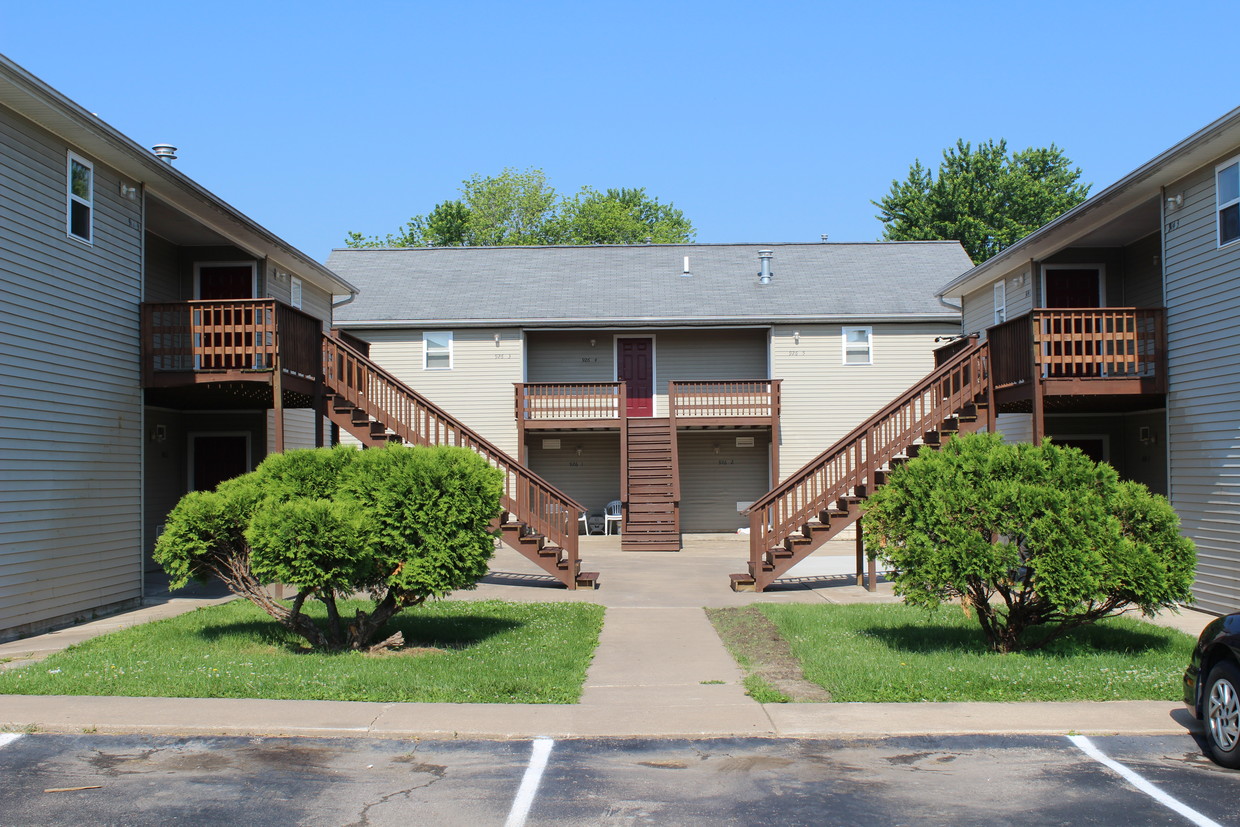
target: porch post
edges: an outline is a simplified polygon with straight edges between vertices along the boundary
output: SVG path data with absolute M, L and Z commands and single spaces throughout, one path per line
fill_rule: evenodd
M 856 586 L 865 586 L 864 575 L 864 547 L 862 526 L 862 522 L 859 517 L 855 524 L 855 543 L 856 565 Z
M 272 380 L 274 420 L 274 444 L 276 453 L 283 453 L 285 449 L 284 411 L 282 393 L 281 367 L 277 358 Z

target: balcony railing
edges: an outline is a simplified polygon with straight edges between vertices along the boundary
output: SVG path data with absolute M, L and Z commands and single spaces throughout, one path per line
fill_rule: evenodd
M 558 420 L 618 419 L 624 409 L 625 382 L 586 382 L 582 383 L 516 383 L 516 418 L 523 421 Z
M 142 305 L 143 380 L 150 385 L 172 373 L 229 374 L 231 378 L 241 378 L 250 373 L 272 373 L 278 365 L 282 373 L 310 379 L 318 377 L 321 371 L 320 337 L 322 323 L 314 317 L 272 299 L 240 299 L 236 300 L 206 300 L 171 303 L 147 303 Z
M 779 380 L 729 380 L 725 381 L 669 381 L 668 386 L 668 406 L 670 416 L 685 419 L 771 419 L 779 416 Z M 515 417 L 526 424 L 542 421 L 618 420 L 626 409 L 627 391 L 625 382 L 589 382 L 585 383 L 515 383 Z
M 1038 309 L 990 328 L 987 332 L 992 360 L 991 373 L 996 391 L 1038 381 L 1067 380 L 1145 380 L 1151 390 L 1156 391 L 1165 384 L 1165 312 L 1160 308 L 1095 308 L 1091 309 Z
M 681 419 L 708 418 L 739 418 L 772 419 L 779 416 L 779 394 L 780 380 L 747 380 L 741 381 L 673 381 L 668 383 L 669 410 L 674 418 Z

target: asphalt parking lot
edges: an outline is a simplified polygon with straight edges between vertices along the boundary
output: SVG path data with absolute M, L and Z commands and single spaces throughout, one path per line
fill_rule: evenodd
M 1240 824 L 1240 774 L 1211 765 L 1191 736 L 1115 736 L 1078 739 L 1062 736 L 966 736 L 812 740 L 789 739 L 452 741 L 215 737 L 193 738 L 34 734 L 7 736 L 0 750 L 0 823 L 8 825 L 78 824 L 381 825 L 609 825 L 668 824 L 1111 825 Z

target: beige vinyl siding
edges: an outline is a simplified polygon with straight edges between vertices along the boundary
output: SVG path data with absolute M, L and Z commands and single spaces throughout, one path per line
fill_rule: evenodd
M 315 428 L 316 416 L 314 410 L 307 408 L 290 408 L 284 410 L 285 442 L 285 450 L 293 450 L 315 447 Z M 267 454 L 275 453 L 275 410 L 267 410 L 266 415 L 266 434 L 265 445 Z M 328 444 L 328 426 L 324 423 L 325 432 L 324 445 Z
M 332 315 L 331 305 L 332 294 L 302 278 L 302 311 L 324 321 L 324 328 L 329 328 Z M 280 277 L 276 275 L 277 268 L 268 263 L 265 279 L 265 295 L 292 306 L 291 288 L 292 280 L 296 275 Z
M 873 365 L 842 365 L 841 325 L 781 325 L 774 328 L 771 348 L 772 376 L 783 380 L 781 392 L 782 404 L 780 458 L 780 480 L 785 478 L 887 404 L 933 369 L 934 338 L 960 332 L 955 323 L 869 324 L 873 328 L 872 343 Z M 800 343 L 796 342 L 794 333 L 800 332 Z
M 520 329 L 453 329 L 453 368 L 449 370 L 423 369 L 422 329 L 379 330 L 349 328 L 350 333 L 371 343 L 370 353 L 371 359 L 420 394 L 512 456 L 517 456 L 514 383 L 522 381 L 522 335 Z M 356 442 L 347 438 L 342 430 L 342 442 Z M 494 342 L 497 332 L 500 336 L 500 343 Z
M 1166 215 L 1165 254 L 1168 355 L 1168 427 L 1171 500 L 1182 520 L 1183 529 L 1197 544 L 1198 564 L 1194 593 L 1199 607 L 1215 612 L 1240 611 L 1240 324 L 1240 242 L 1217 248 L 1214 170 L 1213 163 L 1167 189 L 1168 193 L 1184 193 L 1183 207 Z
M 571 331 L 567 332 L 530 332 L 526 334 L 526 382 L 610 382 L 615 380 L 615 369 L 612 333 L 607 331 Z
M 1024 442 L 1031 442 L 1033 437 L 1032 415 L 1023 413 L 996 413 L 995 431 L 1002 434 L 1005 442 L 1011 443 Z
M 994 285 L 997 279 L 974 291 L 965 295 L 962 306 L 962 331 L 969 334 L 976 333 L 983 333 L 994 324 Z M 1032 279 L 1028 276 L 1029 268 L 1027 264 L 1003 277 L 1006 287 L 1006 319 L 1012 319 L 1030 312 L 1034 306 Z
M 94 165 L 93 244 L 87 245 L 66 235 L 66 144 L 0 107 L 0 203 L 6 205 L 0 227 L 0 329 L 0 439 L 0 637 L 141 597 L 141 511 L 142 401 L 139 383 L 139 303 L 141 299 L 141 204 L 120 197 L 118 173 L 81 152 Z
M 590 514 L 601 515 L 608 502 L 620 499 L 620 444 L 618 431 L 610 432 L 531 432 L 527 435 L 528 447 L 528 467 L 584 506 Z M 543 447 L 546 440 L 559 440 L 560 448 L 552 449 Z
M 677 436 L 681 490 L 680 524 L 683 533 L 735 532 L 739 528 L 749 525 L 749 518 L 737 512 L 737 502 L 753 503 L 770 489 L 769 432 L 705 431 L 680 431 Z M 737 437 L 753 438 L 754 447 L 737 447 Z

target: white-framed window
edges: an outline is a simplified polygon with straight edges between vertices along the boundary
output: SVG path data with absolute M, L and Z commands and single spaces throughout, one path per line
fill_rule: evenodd
M 423 367 L 427 370 L 450 370 L 453 366 L 453 333 L 449 331 L 423 331 L 424 354 Z
M 842 360 L 844 365 L 865 365 L 872 364 L 873 360 L 872 342 L 873 332 L 872 327 L 842 327 Z
M 1000 280 L 993 285 L 993 297 L 994 317 L 993 324 L 997 325 L 1006 321 L 1006 280 Z
M 67 234 L 71 237 L 89 244 L 93 242 L 93 164 L 70 151 L 67 156 L 66 219 Z
M 303 303 L 303 289 L 302 280 L 295 276 L 290 276 L 290 302 L 291 306 L 297 309 L 302 309 Z
M 1216 192 L 1218 243 L 1220 247 L 1240 239 L 1240 157 L 1216 166 Z

